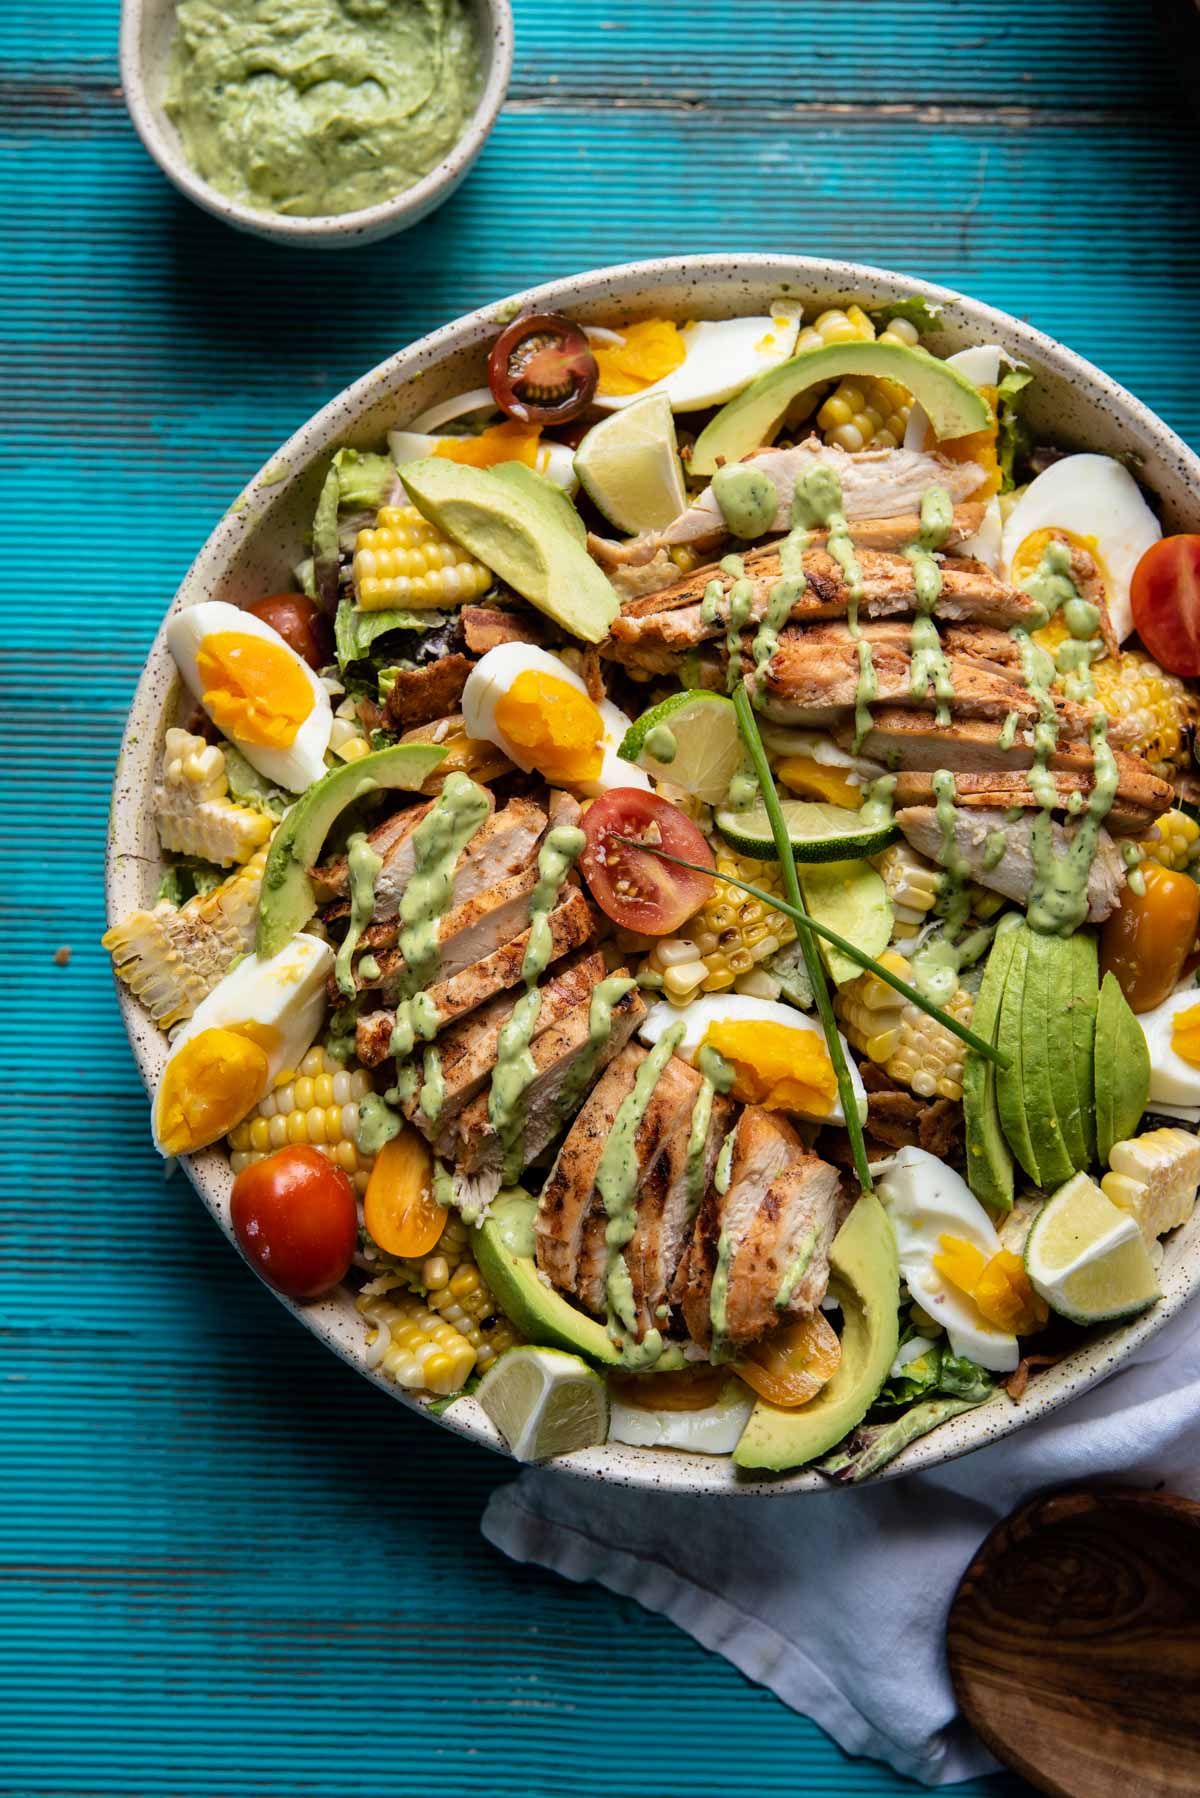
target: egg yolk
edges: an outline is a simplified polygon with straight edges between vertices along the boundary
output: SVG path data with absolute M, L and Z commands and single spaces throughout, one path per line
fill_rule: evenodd
M 265 1093 L 271 1080 L 266 1038 L 275 1035 L 268 1028 L 251 1026 L 243 1028 L 209 1028 L 183 1044 L 167 1063 L 156 1099 L 157 1137 L 164 1153 L 171 1155 L 190 1153 L 207 1146 L 236 1126 Z
M 851 784 L 845 771 L 803 755 L 786 756 L 777 763 L 775 770 L 777 776 L 794 792 L 805 798 L 827 802 L 852 810 L 860 809 L 864 801 L 863 788 Z
M 603 724 L 598 709 L 588 696 L 569 683 L 538 669 L 526 669 L 519 673 L 495 705 L 495 723 L 506 747 L 511 747 L 518 761 L 525 762 L 549 778 L 569 783 L 590 782 L 599 775 L 603 761 Z
M 1096 538 L 1086 537 L 1059 527 L 1046 527 L 1033 531 L 1023 539 L 1014 555 L 1010 572 L 1012 583 L 1019 587 L 1036 573 L 1052 540 L 1063 540 L 1072 548 L 1085 552 L 1095 564 L 1098 574 L 1107 591 L 1108 579 Z
M 204 637 L 197 656 L 197 669 L 202 688 L 202 703 L 218 728 L 232 739 L 265 748 L 282 749 L 290 746 L 315 703 L 310 681 L 297 656 L 285 646 L 248 634 L 226 631 Z
M 599 368 L 598 392 L 603 396 L 620 397 L 635 394 L 669 375 L 683 363 L 686 357 L 686 348 L 678 327 L 670 321 L 649 319 L 625 328 L 622 333 L 624 341 L 619 344 L 592 343 L 591 349 Z
M 437 444 L 432 454 L 459 464 L 482 468 L 489 468 L 509 461 L 518 461 L 531 468 L 536 468 L 541 427 L 509 421 L 485 430 L 476 436 L 457 439 L 445 439 Z
M 1177 1012 L 1172 1019 L 1171 1046 L 1175 1054 L 1194 1067 L 1200 1067 L 1200 1003 Z
M 823 1118 L 832 1111 L 837 1094 L 837 1081 L 825 1042 L 817 1032 L 771 1021 L 744 1019 L 717 1021 L 708 1026 L 702 1046 L 714 1048 L 734 1069 L 735 1078 L 730 1090 L 736 1099 L 771 1109 L 796 1110 Z

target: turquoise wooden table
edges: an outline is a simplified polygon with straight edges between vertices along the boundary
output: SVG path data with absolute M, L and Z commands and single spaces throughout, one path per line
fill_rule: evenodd
M 492 1798 L 898 1792 L 906 1781 L 840 1755 L 815 1728 L 637 1606 L 505 1565 L 478 1538 L 477 1516 L 507 1465 L 417 1423 L 318 1348 L 243 1270 L 181 1178 L 163 1179 L 100 950 L 102 853 L 112 764 L 127 701 L 159 615 L 209 527 L 275 445 L 350 378 L 417 334 L 478 303 L 575 268 L 666 252 L 746 248 L 851 256 L 949 282 L 1029 318 L 1103 364 L 1200 446 L 1200 229 L 1195 204 L 1198 138 L 1142 0 L 958 0 L 953 6 L 850 0 L 517 0 L 518 57 L 511 97 L 480 164 L 456 199 L 413 234 L 343 259 L 280 252 L 231 234 L 179 200 L 146 159 L 123 112 L 116 69 L 117 0 L 3 0 L 0 11 L 0 434 L 4 503 L 2 1002 L 0 1540 L 6 1629 L 0 1659 L 0 1792 L 16 1795 L 487 1794 Z M 960 1789 L 999 1798 L 1024 1788 L 999 1777 Z

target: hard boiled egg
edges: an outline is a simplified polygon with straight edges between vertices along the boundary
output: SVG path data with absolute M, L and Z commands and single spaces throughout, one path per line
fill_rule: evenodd
M 541 773 L 550 783 L 568 787 L 586 797 L 594 797 L 614 787 L 635 787 L 649 791 L 649 779 L 637 766 L 620 758 L 616 751 L 631 722 L 613 703 L 593 701 L 582 678 L 561 658 L 530 644 L 510 643 L 489 650 L 472 669 L 463 691 L 462 708 L 467 736 L 495 744 L 522 770 Z
M 1115 458 L 1094 454 L 1067 455 L 1034 478 L 1009 511 L 1002 534 L 1000 573 L 1018 587 L 1036 572 L 1053 533 L 1059 533 L 1092 556 L 1104 586 L 1109 617 L 1118 641 L 1123 641 L 1133 629 L 1130 589 L 1133 573 L 1143 553 L 1161 537 L 1161 528 L 1129 472 Z
M 609 1439 L 644 1447 L 666 1447 L 692 1452 L 720 1455 L 730 1454 L 737 1445 L 754 1405 L 754 1396 L 740 1380 L 729 1380 L 713 1403 L 698 1409 L 652 1409 L 644 1405 L 629 1403 L 614 1391 L 610 1410 Z M 648 1385 L 646 1396 L 651 1397 L 654 1389 Z
M 976 558 L 997 573 L 1001 569 L 1002 517 L 998 494 L 993 491 L 987 502 L 979 530 L 954 551 L 956 555 Z M 978 387 L 994 391 L 999 383 L 1002 361 L 1011 360 L 998 344 L 971 346 L 945 359 L 948 365 L 957 369 Z M 913 404 L 906 429 L 903 448 L 925 451 L 938 448 L 927 414 L 919 404 Z M 989 454 L 984 455 L 983 465 L 993 470 L 996 465 L 996 426 L 994 422 L 987 432 Z M 981 433 L 970 439 L 954 440 L 965 446 L 973 444 L 977 460 L 982 446 L 978 440 L 986 434 Z M 992 478 L 998 484 L 998 474 Z
M 301 932 L 279 953 L 264 961 L 253 954 L 237 964 L 204 999 L 174 1041 L 152 1102 L 152 1128 L 155 1145 L 164 1156 L 193 1153 L 211 1144 L 234 1128 L 287 1072 L 298 1067 L 321 1027 L 326 1005 L 326 980 L 335 960 L 331 947 L 320 939 Z
M 1173 994 L 1151 1011 L 1139 1015 L 1137 1019 L 1146 1040 L 1150 1061 L 1149 1105 L 1184 1109 L 1185 1115 L 1200 1105 L 1200 989 L 1190 986 Z
M 399 465 L 429 456 L 436 456 L 477 467 L 490 468 L 509 461 L 520 461 L 564 489 L 573 492 L 577 485 L 574 464 L 574 450 L 565 444 L 542 441 L 539 428 L 510 421 L 487 428 L 475 436 L 449 435 L 406 430 L 391 430 L 388 438 L 392 459 Z
M 1019 1349 L 1016 1337 L 989 1324 L 971 1298 L 954 1285 L 934 1266 L 934 1258 L 943 1253 L 942 1235 L 968 1242 L 989 1259 L 1002 1248 L 995 1228 L 961 1176 L 934 1155 L 912 1146 L 900 1149 L 878 1182 L 878 1193 L 885 1205 L 895 1234 L 901 1272 L 916 1303 L 947 1330 L 952 1351 L 991 1371 L 1008 1372 L 1018 1367 Z
M 329 696 L 316 674 L 274 629 L 252 614 L 222 601 L 204 602 L 176 615 L 168 625 L 167 642 L 185 683 L 219 729 L 267 780 L 292 792 L 301 792 L 325 773 L 324 757 L 333 727 Z
M 845 1125 L 845 1118 L 822 1026 L 792 1006 L 732 992 L 702 996 L 680 1009 L 663 1000 L 651 1007 L 639 1030 L 644 1042 L 655 1044 L 667 1029 L 682 1021 L 686 1030 L 675 1053 L 695 1066 L 703 1047 L 715 1048 L 735 1070 L 731 1094 L 740 1101 L 788 1111 L 817 1122 Z M 866 1119 L 869 1102 L 856 1065 L 843 1038 L 842 1043 L 861 1119 Z
M 645 320 L 623 332 L 589 328 L 588 337 L 601 369 L 594 402 L 598 407 L 616 410 L 649 393 L 664 392 L 673 412 L 686 412 L 724 403 L 745 388 L 754 378 L 788 359 L 794 350 L 800 322 L 800 307 L 780 300 L 769 316 L 692 322 L 680 328 L 664 320 Z

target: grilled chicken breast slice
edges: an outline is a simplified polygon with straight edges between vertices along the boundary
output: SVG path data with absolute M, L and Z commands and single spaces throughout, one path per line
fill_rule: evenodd
M 522 1166 L 527 1166 L 551 1143 L 566 1121 L 561 1114 L 562 1092 L 576 1074 L 582 1059 L 591 1055 L 589 1039 L 589 1002 L 579 1003 L 556 1024 L 536 1035 L 529 1048 L 537 1072 L 524 1097 L 525 1117 Z M 501 1167 L 503 1147 L 488 1118 L 487 1092 L 480 1092 L 438 1138 L 438 1152 L 453 1160 L 460 1171 L 470 1174 Z M 592 1063 L 590 1078 L 594 1078 L 623 1047 L 647 1010 L 635 988 L 613 1006 L 609 1036 Z
M 697 1216 L 685 1264 L 681 1264 L 672 1298 L 679 1302 L 692 1340 L 707 1348 L 713 1338 L 712 1292 L 722 1236 L 727 1239 L 729 1264 L 741 1247 L 772 1184 L 788 1165 L 806 1156 L 799 1135 L 782 1117 L 756 1106 L 746 1106 L 735 1127 L 729 1185 L 723 1196 L 713 1187 L 708 1191 Z M 726 1327 L 729 1320 L 726 1300 Z
M 829 1250 L 837 1224 L 839 1173 L 814 1154 L 801 1154 L 774 1179 L 729 1264 L 725 1335 L 731 1343 L 750 1343 L 774 1329 L 783 1317 L 810 1314 L 826 1295 L 829 1271 Z
M 845 720 L 855 709 L 860 679 L 859 650 L 853 640 L 808 642 L 806 633 L 797 633 L 784 642 L 761 670 L 748 672 L 747 681 L 764 715 L 777 723 L 825 727 Z M 956 658 L 946 658 L 954 696 L 948 702 L 953 716 L 1003 719 L 1011 710 L 1035 723 L 1037 704 L 1023 688 Z M 876 703 L 933 710 L 939 702 L 929 681 L 914 691 L 909 646 L 886 640 L 871 644 Z
M 390 857 L 397 857 L 402 868 L 406 858 L 409 875 L 412 867 L 412 849 L 404 850 L 413 832 L 433 807 L 433 799 L 410 804 L 392 813 L 368 833 L 368 841 L 373 850 L 383 858 L 386 867 Z M 344 854 L 312 870 L 314 885 L 322 901 L 345 899 L 349 886 L 348 858 Z M 488 791 L 489 812 L 494 809 L 494 798 Z
M 689 1170 L 689 1147 L 693 1110 L 701 1081 L 689 1067 L 691 1078 L 686 1112 L 668 1138 L 656 1160 L 639 1181 L 637 1228 L 625 1252 L 638 1313 L 638 1340 L 652 1326 L 665 1329 L 669 1321 L 670 1293 L 678 1266 L 685 1253 L 699 1203 L 710 1184 L 721 1144 L 734 1119 L 735 1109 L 732 1100 L 715 1094 L 693 1186 Z M 669 1066 L 687 1067 L 674 1059 Z
M 1171 800 L 1150 801 L 1150 792 L 1171 791 L 1168 784 L 1153 776 L 1143 779 L 1124 778 L 1103 825 L 1110 836 L 1144 836 Z M 1025 773 L 1003 772 L 994 774 L 955 774 L 956 804 L 966 807 L 1039 809 L 1039 802 Z M 906 807 L 922 807 L 934 805 L 933 776 L 927 773 L 899 773 L 894 793 L 895 804 Z M 1080 795 L 1085 801 L 1093 788 L 1092 771 L 1059 771 L 1050 775 L 1058 796 L 1055 810 L 1069 811 Z
M 956 851 L 969 866 L 973 880 L 1020 903 L 1026 903 L 1033 889 L 1036 876 L 1029 842 L 1036 814 L 1031 813 L 1012 823 L 1007 822 L 1003 810 L 961 809 L 955 814 L 954 841 Z M 1115 908 L 1124 885 L 1125 873 L 1122 855 L 1108 832 L 1102 828 L 1088 879 L 1088 922 L 1102 923 Z M 895 818 L 909 843 L 921 853 L 935 860 L 942 851 L 942 835 L 934 807 L 922 806 L 899 809 Z M 1005 854 L 992 868 L 986 866 L 986 846 L 989 835 L 998 830 L 1004 833 Z M 1065 856 L 1070 841 L 1062 824 L 1052 823 L 1055 856 Z
M 520 982 L 522 966 L 531 935 L 527 928 L 517 936 L 452 977 L 437 981 L 425 990 L 447 1026 Z M 561 890 L 558 901 L 548 917 L 551 940 L 549 966 L 587 942 L 594 930 L 593 917 L 584 895 L 578 886 L 568 885 Z M 359 1060 L 370 1068 L 388 1059 L 390 1041 L 395 1022 L 395 1011 L 383 1008 L 360 1017 L 356 1025 L 356 1052 Z
M 529 798 L 514 797 L 499 811 L 493 811 L 463 849 L 455 865 L 449 906 L 461 905 L 528 866 L 547 824 L 546 812 Z M 388 848 L 376 878 L 372 924 L 363 943 L 381 945 L 395 939 L 385 928 L 397 917 L 400 899 L 415 869 L 415 848 L 411 829 Z M 328 909 L 325 920 L 332 923 L 349 912 L 345 901 Z
M 447 981 L 487 958 L 529 929 L 531 900 L 538 878 L 535 866 L 515 873 L 491 888 L 444 913 L 438 924 L 439 963 L 436 980 Z M 394 994 L 406 971 L 405 959 L 397 942 L 398 926 L 396 920 L 367 927 L 355 965 L 355 977 L 360 990 L 382 988 L 385 994 Z M 374 954 L 380 972 L 365 978 L 361 968 L 362 953 Z
M 559 1151 L 542 1190 L 535 1218 L 536 1258 L 539 1267 L 557 1289 L 570 1293 L 576 1292 L 587 1221 L 593 1205 L 595 1172 L 621 1103 L 632 1089 L 637 1070 L 647 1053 L 638 1044 L 629 1044 L 611 1061 L 580 1110 Z

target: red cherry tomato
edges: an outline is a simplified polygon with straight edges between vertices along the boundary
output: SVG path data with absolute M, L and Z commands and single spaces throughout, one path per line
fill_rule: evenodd
M 1180 534 L 1161 539 L 1143 554 L 1134 572 L 1131 587 L 1132 612 L 1136 630 L 1150 655 L 1166 670 L 1182 677 L 1200 677 L 1200 534 Z
M 358 1226 L 355 1195 L 347 1175 L 315 1147 L 298 1145 L 286 1147 L 245 1168 L 235 1179 L 231 1199 L 231 1216 L 234 1232 L 242 1251 L 268 1283 L 292 1299 L 316 1298 L 344 1279 L 356 1246 Z
M 582 818 L 586 842 L 579 864 L 597 905 L 619 926 L 653 936 L 670 935 L 711 897 L 715 882 L 710 875 L 680 868 L 645 850 L 630 847 L 614 839 L 619 836 L 636 838 L 685 860 L 711 868 L 715 866 L 712 850 L 695 823 L 670 802 L 638 788 L 614 788 L 596 800 Z
M 488 372 L 489 386 L 498 406 L 509 416 L 522 422 L 549 425 L 564 423 L 578 416 L 589 405 L 597 387 L 599 369 L 583 331 L 570 320 L 555 314 L 527 314 L 515 320 L 496 341 L 490 354 Z
M 282 594 L 265 597 L 244 608 L 275 630 L 294 651 L 314 670 L 324 667 L 335 659 L 331 622 L 308 597 L 302 594 Z

